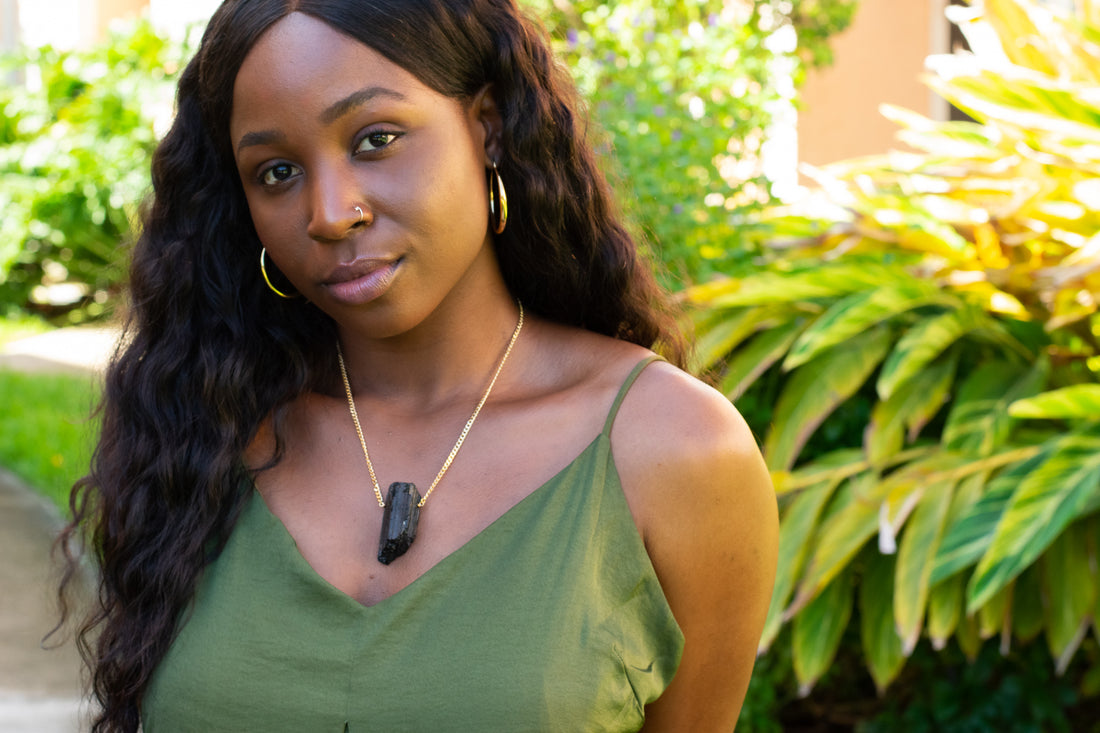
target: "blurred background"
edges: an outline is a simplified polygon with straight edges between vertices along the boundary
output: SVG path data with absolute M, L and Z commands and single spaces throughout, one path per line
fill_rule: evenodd
M 1097 552 L 1100 536 L 1100 0 L 619 0 L 523 0 L 544 23 L 587 100 L 601 159 L 661 279 L 679 297 L 696 342 L 693 368 L 735 401 L 757 434 L 775 482 L 781 509 L 780 569 L 758 663 L 737 731 L 1100 731 Z M 37 643 L 52 624 L 50 542 L 67 513 L 67 490 L 88 467 L 99 378 L 124 316 L 127 251 L 136 235 L 152 149 L 171 121 L 174 84 L 216 2 L 203 0 L 0 0 L 0 410 L 0 730 L 75 731 L 81 697 L 73 649 L 43 652 Z

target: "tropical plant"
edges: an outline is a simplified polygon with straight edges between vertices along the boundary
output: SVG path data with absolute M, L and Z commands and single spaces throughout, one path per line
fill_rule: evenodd
M 952 17 L 966 34 L 974 53 L 929 58 L 927 83 L 975 121 L 939 123 L 894 107 L 883 111 L 903 127 L 899 139 L 915 151 L 842 162 L 815 172 L 828 206 L 771 211 L 769 261 L 753 275 L 701 285 L 688 292 L 701 336 L 696 367 L 711 370 L 724 393 L 753 405 L 773 405 L 760 421 L 782 511 L 779 572 L 761 648 L 772 645 L 783 622 L 791 622 L 793 666 L 801 687 L 808 691 L 831 663 L 850 618 L 858 616 L 866 665 L 880 690 L 891 684 L 923 633 L 939 649 L 952 637 L 972 657 L 983 639 L 998 636 L 1003 647 L 1044 635 L 1059 671 L 1065 669 L 1097 617 L 1097 551 L 1100 544 L 1100 109 L 1100 1 L 1078 0 L 1074 15 L 1027 0 L 978 0 Z M 863 426 L 851 438 L 841 432 L 821 441 L 819 427 L 834 422 Z
M 25 84 L 0 87 L 0 181 L 0 211 L 0 303 L 55 315 L 66 314 L 75 322 L 105 313 L 126 274 L 125 246 L 131 238 L 138 208 L 149 187 L 149 160 L 159 132 L 171 118 L 173 81 L 186 49 L 159 36 L 146 21 L 115 32 L 104 44 L 85 51 L 65 51 L 43 46 L 3 60 L 7 73 L 25 78 Z

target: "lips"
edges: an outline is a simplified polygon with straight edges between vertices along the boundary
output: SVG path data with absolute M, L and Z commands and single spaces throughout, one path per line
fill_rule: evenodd
M 341 264 L 330 273 L 323 284 L 335 300 L 347 305 L 360 305 L 371 301 L 381 296 L 390 286 L 402 261 L 400 258 L 393 260 L 366 258 L 360 258 L 349 263 Z

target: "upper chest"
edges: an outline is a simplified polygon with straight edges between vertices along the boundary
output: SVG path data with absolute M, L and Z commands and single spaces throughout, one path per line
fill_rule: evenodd
M 315 396 L 291 410 L 285 458 L 275 467 L 256 476 L 256 485 L 272 512 L 285 526 L 305 560 L 327 582 L 364 605 L 373 605 L 400 591 L 468 542 L 574 462 L 600 434 L 616 390 L 605 388 L 568 391 L 551 400 L 500 402 L 485 409 L 467 434 L 462 447 L 442 476 L 438 475 L 469 415 L 456 411 L 430 419 L 360 409 L 363 438 L 383 499 L 391 482 L 412 482 L 423 496 L 440 477 L 420 511 L 415 542 L 405 554 L 387 566 L 377 560 L 383 515 L 363 450 L 346 405 L 337 399 Z

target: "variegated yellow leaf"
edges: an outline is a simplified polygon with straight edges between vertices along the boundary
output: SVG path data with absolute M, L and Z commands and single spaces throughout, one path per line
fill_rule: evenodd
M 811 546 L 811 539 L 821 512 L 839 482 L 827 481 L 801 492 L 783 512 L 780 527 L 777 573 L 768 614 L 758 648 L 763 651 L 770 647 L 782 624 L 784 610 Z
M 818 595 L 795 619 L 792 626 L 792 661 L 801 696 L 808 695 L 812 688 L 832 663 L 851 615 L 853 600 L 853 591 L 850 574 L 845 572 L 834 579 L 825 591 Z
M 1026 643 L 1038 635 L 1044 627 L 1044 617 L 1043 592 L 1040 581 L 1040 573 L 1037 565 L 1033 565 L 1023 572 L 1016 581 L 1013 596 L 1012 623 L 1014 636 L 1022 643 Z
M 993 535 L 1008 503 L 1022 481 L 1049 457 L 1052 448 L 1010 466 L 991 481 L 979 499 L 965 508 L 959 507 L 962 512 L 961 516 L 950 520 L 935 558 L 930 583 L 935 585 L 967 567 L 976 564 L 985 553 L 992 541 Z
M 894 588 L 894 614 L 905 657 L 911 654 L 920 636 L 929 590 L 934 558 L 938 549 L 952 497 L 954 486 L 952 482 L 938 482 L 925 488 L 919 504 L 905 527 L 899 547 Z
M 767 307 L 754 307 L 733 310 L 726 312 L 721 320 L 706 327 L 697 329 L 697 340 L 689 369 L 694 373 L 700 373 L 708 369 L 756 331 L 760 324 L 770 317 L 775 312 Z
M 773 426 L 767 437 L 764 448 L 765 457 L 771 470 L 786 470 L 793 466 L 799 452 L 814 431 L 839 404 L 856 392 L 874 370 L 889 348 L 892 336 L 886 327 L 878 327 L 857 336 L 840 347 L 835 348 L 797 370 L 790 379 L 778 400 L 773 419 Z
M 858 335 L 898 314 L 929 304 L 949 304 L 952 298 L 933 284 L 914 279 L 907 282 L 902 282 L 881 286 L 869 291 L 852 294 L 836 302 L 798 338 L 784 362 L 784 369 L 793 369 L 807 362 L 827 350 Z
M 881 399 L 888 399 L 899 386 L 919 373 L 961 337 L 970 332 L 991 324 L 989 317 L 978 308 L 964 306 L 921 321 L 908 330 L 885 361 L 876 386 Z
M 1001 362 L 986 362 L 965 381 L 954 401 L 943 432 L 943 443 L 947 449 L 985 456 L 989 455 L 1005 442 L 1012 426 L 1012 419 L 1007 412 L 1008 405 L 1015 401 L 1038 393 L 1045 381 L 1049 368 L 1049 361 L 1040 358 L 1029 370 Z
M 737 351 L 729 361 L 719 389 L 735 402 L 768 368 L 781 359 L 801 332 L 805 329 L 808 323 L 805 319 L 797 318 L 783 325 L 764 330 L 756 335 L 742 348 Z
M 1049 391 L 1027 398 L 1015 401 L 1008 408 L 1011 415 L 1017 418 L 1048 419 L 1083 419 L 1100 420 L 1100 384 L 1080 384 Z
M 894 621 L 896 601 L 892 589 L 895 583 L 895 563 L 893 557 L 872 551 L 868 553 L 866 567 L 859 589 L 861 640 L 868 667 L 880 696 L 901 670 L 907 656 L 897 635 Z
M 929 595 L 927 615 L 927 629 L 933 648 L 938 651 L 943 649 L 951 635 L 955 632 L 963 611 L 964 601 L 965 579 L 964 574 L 957 574 L 932 587 Z
M 906 428 L 909 427 L 909 441 L 916 437 L 915 433 L 937 412 L 946 399 L 948 391 L 952 383 L 957 362 L 957 354 L 934 364 L 903 384 L 889 399 L 876 403 L 864 433 L 864 448 L 869 462 L 876 467 L 882 467 L 887 459 L 901 450 L 906 440 Z
M 1063 673 L 1093 622 L 1098 594 L 1096 564 L 1095 525 L 1083 521 L 1072 524 L 1054 541 L 1043 555 L 1041 560 L 1047 640 L 1059 674 Z
M 968 586 L 968 610 L 972 611 L 982 605 L 1034 561 L 1050 546 L 1069 523 L 1078 518 L 1091 499 L 1100 491 L 1100 426 L 1071 433 L 1057 440 L 1054 452 L 1020 482 L 1004 512 L 988 549 L 979 562 Z

